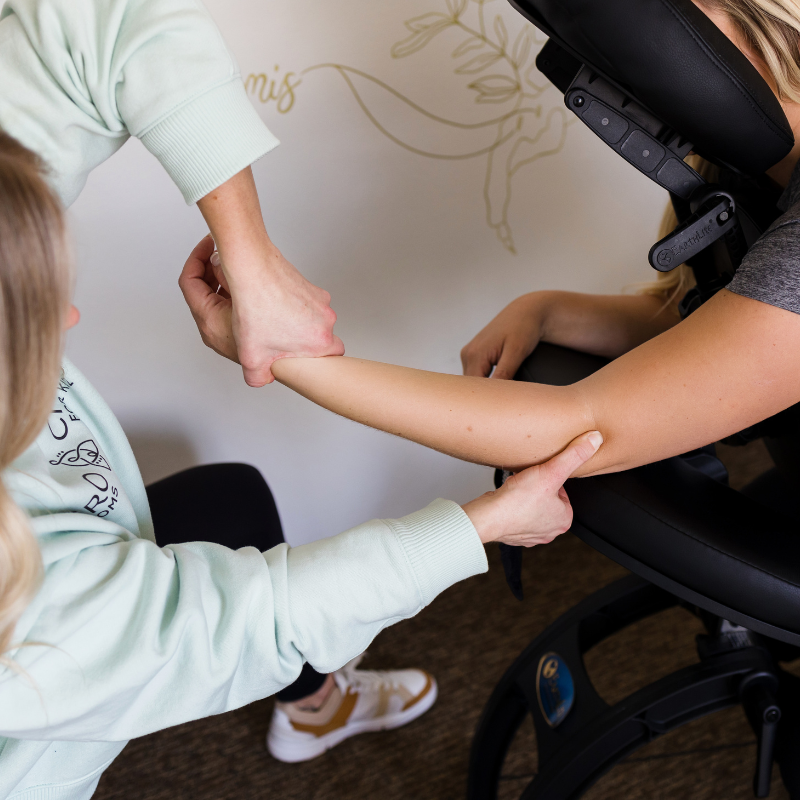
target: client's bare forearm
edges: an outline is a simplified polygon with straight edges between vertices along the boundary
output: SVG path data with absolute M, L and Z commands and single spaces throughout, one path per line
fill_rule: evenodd
M 674 304 L 666 304 L 662 298 L 650 295 L 596 295 L 567 292 L 539 292 L 539 297 L 544 309 L 541 340 L 601 356 L 616 358 L 674 326 L 680 319 Z
M 322 359 L 285 359 L 273 365 L 277 380 L 318 404 L 345 417 L 414 441 L 462 459 L 483 464 L 518 469 L 547 460 L 578 435 L 595 427 L 578 389 L 574 387 L 554 387 L 439 374 L 358 359 L 337 357 Z
M 565 388 L 439 374 L 354 359 L 287 359 L 274 365 L 277 379 L 317 403 L 348 418 L 390 432 L 469 461 L 517 469 L 546 460 L 581 433 L 595 429 L 603 435 L 603 448 L 575 474 L 582 475 L 626 469 L 682 453 L 729 435 L 800 401 L 800 316 L 722 291 L 689 319 L 620 358 L 580 383 Z

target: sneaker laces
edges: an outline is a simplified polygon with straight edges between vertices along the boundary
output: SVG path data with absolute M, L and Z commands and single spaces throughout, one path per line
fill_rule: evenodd
M 398 683 L 389 677 L 392 673 L 383 671 L 357 670 L 358 666 L 367 654 L 366 651 L 345 665 L 334 674 L 338 684 L 343 693 L 348 685 L 357 690 L 375 691 L 383 687 L 393 690 L 398 688 Z M 339 682 L 339 678 L 343 679 L 344 687 Z

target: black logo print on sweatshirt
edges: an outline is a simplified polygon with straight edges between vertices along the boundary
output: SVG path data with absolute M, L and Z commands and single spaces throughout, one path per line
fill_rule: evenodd
M 75 422 L 79 422 L 80 418 L 67 406 L 64 397 L 58 394 L 57 399 L 64 409 L 54 409 L 51 413 L 52 420 L 47 423 L 52 436 L 58 441 L 64 440 L 69 434 L 69 421 Z M 73 385 L 69 382 L 62 376 L 58 387 L 65 396 Z
M 52 419 L 48 423 L 49 430 L 54 439 L 61 441 L 65 439 L 69 433 L 69 425 L 68 420 L 75 422 L 80 421 L 79 417 L 67 407 L 65 403 L 61 400 L 64 410 L 60 409 L 54 409 L 51 413 Z
M 72 392 L 75 385 L 62 374 L 58 389 L 56 407 L 51 414 L 48 426 L 51 439 L 43 446 L 48 454 L 49 464 L 56 468 L 60 467 L 79 468 L 77 475 L 72 468 L 52 478 L 69 486 L 77 479 L 80 499 L 76 501 L 74 511 L 83 511 L 102 519 L 126 505 L 126 496 L 110 463 L 102 453 L 92 431 L 80 417 L 65 401 Z M 124 510 L 128 518 L 133 510 L 129 508 Z
M 89 512 L 96 515 L 101 518 L 106 517 L 113 510 L 119 498 L 119 491 L 116 486 L 111 485 L 104 475 L 98 473 L 90 473 L 83 474 L 83 479 L 106 496 L 101 498 L 99 494 L 95 494 L 84 507 Z M 107 508 L 101 508 L 107 504 Z
M 93 439 L 88 439 L 78 445 L 75 449 L 58 453 L 55 460 L 51 460 L 49 463 L 54 466 L 61 465 L 75 467 L 98 467 L 110 471 L 111 467 L 107 461 L 101 454 L 98 446 Z

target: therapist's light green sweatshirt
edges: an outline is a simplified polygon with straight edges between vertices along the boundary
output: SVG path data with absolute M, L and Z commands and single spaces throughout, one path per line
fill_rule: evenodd
M 400 520 L 372 521 L 334 538 L 292 549 L 284 544 L 264 554 L 250 547 L 235 552 L 209 543 L 157 547 L 142 479 L 124 433 L 106 405 L 75 367 L 67 362 L 49 422 L 32 447 L 2 476 L 15 499 L 30 514 L 45 566 L 44 583 L 17 626 L 15 642 L 31 644 L 10 652 L 27 675 L 0 668 L 0 799 L 54 800 L 90 798 L 103 771 L 131 738 L 186 721 L 232 709 L 272 694 L 295 680 L 306 660 L 323 673 L 336 669 L 363 650 L 380 629 L 415 614 L 450 584 L 487 569 L 483 546 L 468 518 L 456 504 L 443 500 Z M 208 15 L 195 0 L 8 0 L 0 17 L 0 127 L 40 154 L 51 168 L 51 181 L 67 205 L 78 195 L 90 170 L 114 153 L 132 134 L 139 137 L 168 170 L 189 203 L 197 200 L 277 145 L 248 102 L 236 66 Z
M 166 168 L 188 202 L 192 204 L 278 145 L 278 140 L 268 131 L 247 98 L 238 67 L 210 16 L 198 0 L 8 0 L 0 2 L 0 127 L 44 158 L 52 171 L 51 182 L 67 206 L 77 198 L 90 171 L 112 155 L 132 136 L 138 137 Z
M 49 423 L 32 447 L 2 476 L 16 501 L 30 514 L 45 564 L 45 582 L 17 626 L 15 641 L 43 643 L 11 652 L 28 679 L 11 670 L 0 671 L 0 737 L 0 784 L 0 796 L 31 800 L 91 797 L 100 775 L 129 739 L 186 721 L 230 710 L 275 693 L 295 681 L 306 659 L 320 672 L 334 671 L 363 650 L 382 628 L 417 613 L 445 588 L 487 568 L 483 545 L 460 506 L 442 499 L 401 520 L 372 521 L 330 539 L 294 548 L 281 545 L 263 554 L 253 547 L 235 551 L 208 542 L 159 547 L 155 544 L 145 489 L 128 442 L 110 409 L 74 366 L 67 362 Z

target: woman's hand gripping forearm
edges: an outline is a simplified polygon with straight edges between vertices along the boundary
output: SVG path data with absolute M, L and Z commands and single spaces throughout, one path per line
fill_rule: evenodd
M 179 283 L 205 343 L 220 354 L 241 364 L 246 382 L 253 387 L 273 381 L 271 366 L 276 360 L 290 356 L 313 357 L 344 354 L 344 345 L 332 332 L 337 314 L 331 309 L 329 293 L 309 283 L 272 243 L 265 228 L 252 172 L 248 168 L 199 201 L 198 206 L 207 221 L 221 257 L 217 265 L 209 263 L 213 247 L 206 239 L 198 246 L 183 271 Z

